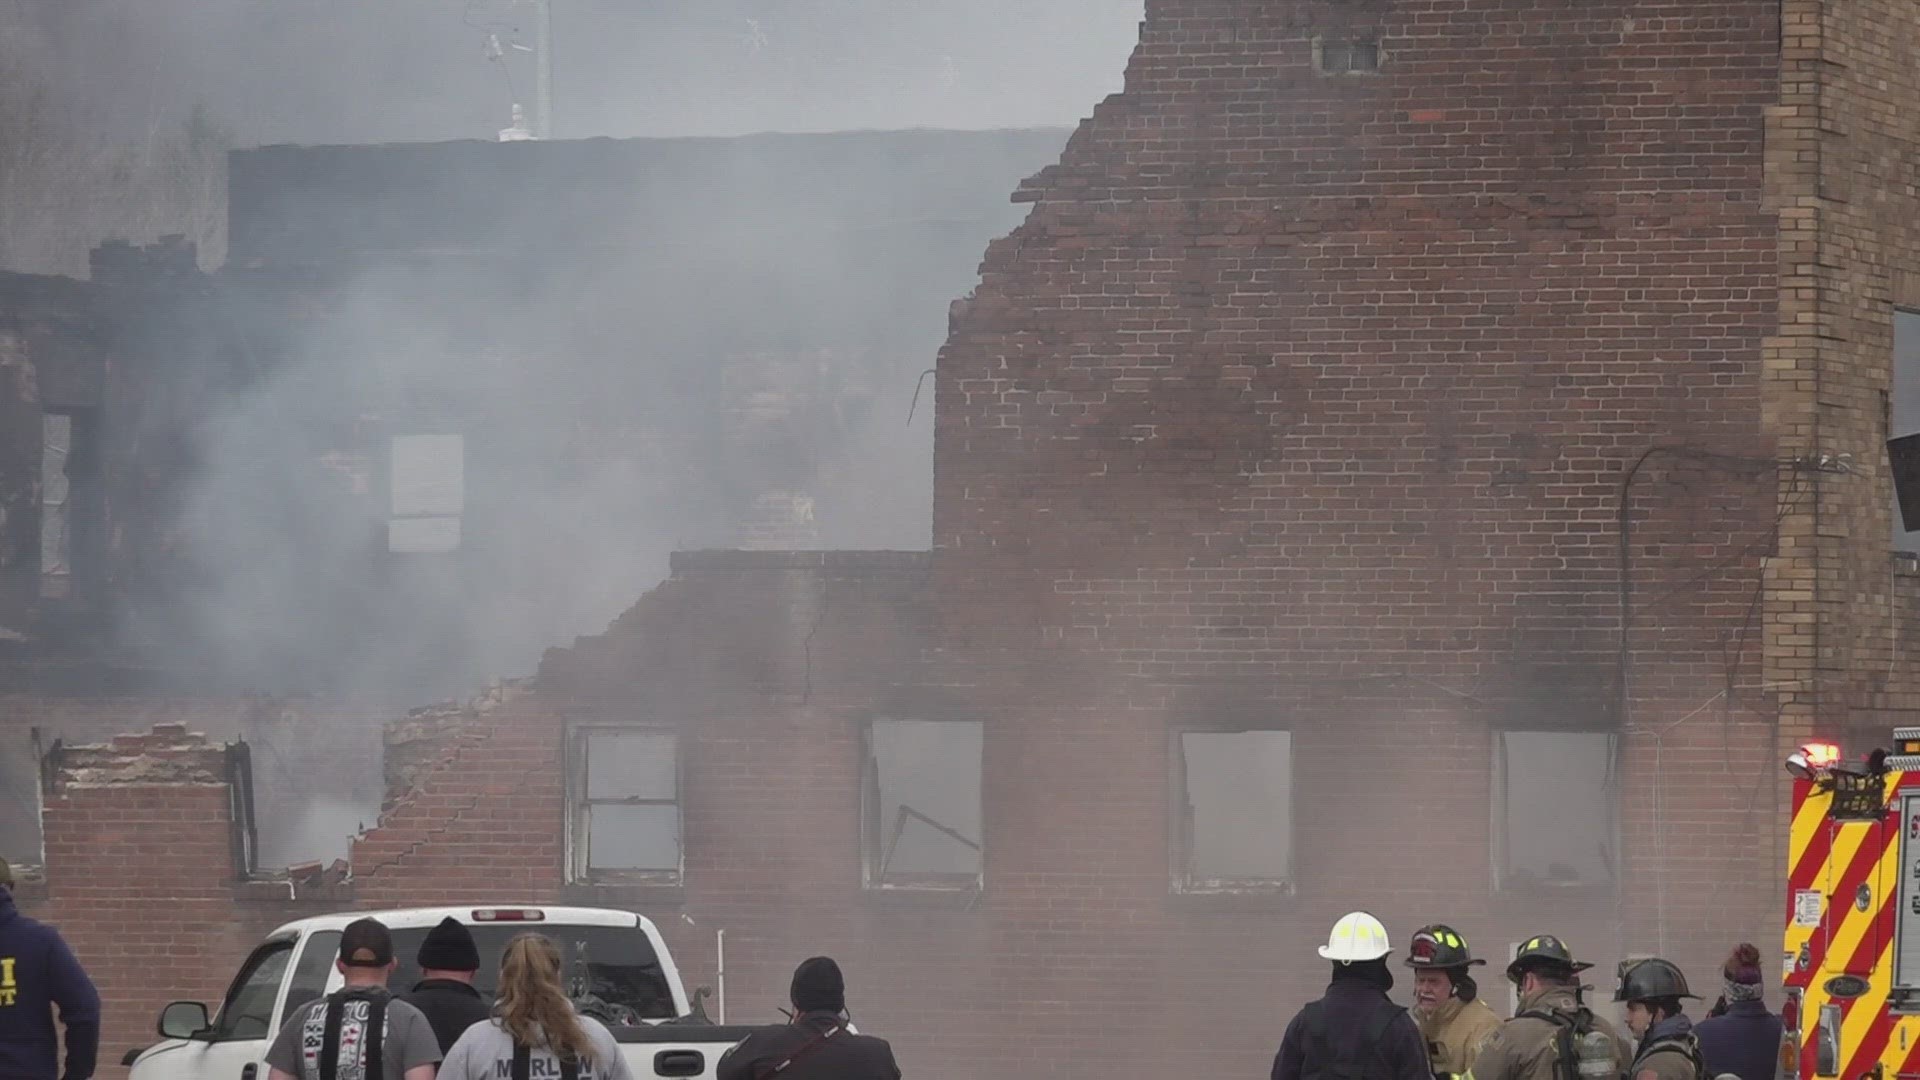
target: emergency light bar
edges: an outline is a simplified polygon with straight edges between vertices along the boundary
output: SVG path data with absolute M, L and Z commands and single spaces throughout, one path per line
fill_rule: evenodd
M 535 922 L 544 921 L 544 912 L 537 909 L 475 909 L 471 914 L 474 922 Z
M 1798 779 L 1814 780 L 1823 772 L 1830 770 L 1839 762 L 1840 752 L 1837 744 L 1825 742 L 1805 744 L 1788 757 L 1785 768 Z

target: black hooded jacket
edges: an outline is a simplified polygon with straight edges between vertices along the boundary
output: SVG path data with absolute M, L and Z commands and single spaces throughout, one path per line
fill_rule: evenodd
M 1317 1026 L 1325 1035 L 1324 1047 L 1336 1056 L 1348 1054 L 1368 1080 L 1432 1080 L 1430 1057 L 1415 1020 L 1386 996 L 1393 980 L 1383 965 L 1354 965 L 1337 972 L 1324 997 L 1303 1009 L 1289 1025 L 1272 1068 L 1271 1080 L 1300 1080 L 1304 1076 L 1324 1075 L 1333 1063 L 1316 1059 L 1321 1050 L 1312 1030 Z M 1355 1048 L 1371 1028 L 1397 1009 L 1386 1021 L 1379 1040 L 1372 1048 Z
M 429 979 L 417 984 L 400 999 L 417 1008 L 426 1016 L 444 1055 L 458 1038 L 473 1024 L 490 1018 L 490 1008 L 478 991 L 470 985 L 455 980 Z

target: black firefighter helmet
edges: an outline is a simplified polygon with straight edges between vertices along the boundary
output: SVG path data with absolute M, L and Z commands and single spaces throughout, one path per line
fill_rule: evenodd
M 1466 939 L 1454 929 L 1443 924 L 1433 924 L 1420 928 L 1412 937 L 1404 964 L 1412 968 L 1441 970 L 1482 965 L 1486 962 L 1472 957 Z
M 1517 983 L 1530 971 L 1539 971 L 1544 974 L 1568 977 L 1591 968 L 1593 964 L 1574 961 L 1569 949 L 1558 938 L 1551 935 L 1538 935 L 1528 939 L 1517 952 L 1507 969 L 1508 978 Z
M 1615 1002 L 1642 1002 L 1662 999 L 1697 998 L 1689 989 L 1683 973 L 1671 962 L 1658 958 L 1651 958 L 1621 964 L 1619 984 L 1614 997 Z

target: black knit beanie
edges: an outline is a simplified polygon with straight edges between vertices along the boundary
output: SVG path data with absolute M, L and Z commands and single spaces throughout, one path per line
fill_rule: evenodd
M 795 1009 L 803 1013 L 829 1011 L 837 1012 L 845 1010 L 845 985 L 842 972 L 834 960 L 827 957 L 813 957 L 802 962 L 795 971 L 791 985 L 790 998 Z
M 480 968 L 480 959 L 475 940 L 467 927 L 452 917 L 447 917 L 427 934 L 418 951 L 416 958 L 419 967 L 424 970 L 436 970 L 456 972 L 473 972 Z

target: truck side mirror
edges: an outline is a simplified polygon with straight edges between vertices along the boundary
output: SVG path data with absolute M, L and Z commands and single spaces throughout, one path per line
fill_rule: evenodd
M 206 1032 L 210 1025 L 206 1006 L 198 1002 L 177 1001 L 167 1005 L 161 1013 L 158 1024 L 158 1032 L 164 1039 L 191 1039 Z

